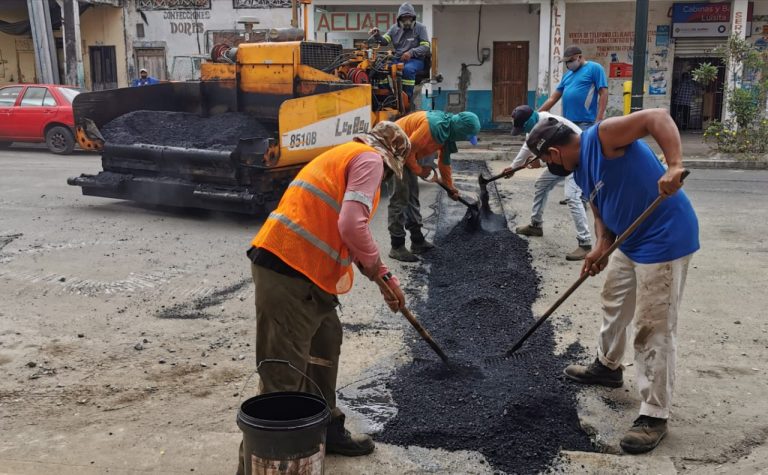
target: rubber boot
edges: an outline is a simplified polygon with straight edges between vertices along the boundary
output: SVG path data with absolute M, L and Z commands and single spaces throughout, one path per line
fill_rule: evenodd
M 667 433 L 667 420 L 663 419 L 642 415 L 635 420 L 631 429 L 629 429 L 620 442 L 622 449 L 626 452 L 632 454 L 639 454 L 648 452 L 654 449 L 661 441 Z
M 374 451 L 375 445 L 371 437 L 364 434 L 357 434 L 353 435 L 344 427 L 345 419 L 345 414 L 332 418 L 327 429 L 326 446 L 326 453 L 332 454 L 336 454 L 353 457 L 367 455 Z
M 420 241 L 412 241 L 411 248 L 411 252 L 414 254 L 423 254 L 435 248 L 434 244 L 425 239 Z
M 595 361 L 588 366 L 574 365 L 570 365 L 564 369 L 564 373 L 568 378 L 583 384 L 595 385 L 599 385 L 613 388 L 617 388 L 623 386 L 623 369 L 620 367 L 613 370 L 604 365 L 596 357 Z
M 418 262 L 419 258 L 410 251 L 404 246 L 394 247 L 390 250 L 389 255 L 390 258 L 403 262 Z

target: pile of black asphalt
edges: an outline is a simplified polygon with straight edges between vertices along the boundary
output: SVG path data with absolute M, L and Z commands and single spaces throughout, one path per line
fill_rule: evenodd
M 266 128 L 249 114 L 229 112 L 205 117 L 195 114 L 182 112 L 138 110 L 118 117 L 114 119 L 100 129 L 107 143 L 123 145 L 146 144 L 163 146 L 227 151 L 235 149 L 241 138 L 266 138 L 270 136 Z
M 438 209 L 436 248 L 424 256 L 424 262 L 411 273 L 414 288 L 427 284 L 428 292 L 425 300 L 410 303 L 417 317 L 460 369 L 446 367 L 415 333 L 407 339 L 414 360 L 397 369 L 387 384 L 398 410 L 397 415 L 388 421 L 378 440 L 398 445 L 481 452 L 496 470 L 508 473 L 536 473 L 547 469 L 561 450 L 594 451 L 589 438 L 580 428 L 576 410 L 577 386 L 563 379 L 563 367 L 581 356 L 581 346 L 574 343 L 563 356 L 555 355 L 554 330 L 547 322 L 530 338 L 517 359 L 490 365 L 485 358 L 504 352 L 533 322 L 532 305 L 537 297 L 540 282 L 533 268 L 527 242 L 504 226 L 494 231 L 467 229 L 460 221 L 463 210 L 441 193 Z M 455 161 L 453 166 L 458 175 L 474 177 L 487 168 L 483 162 Z

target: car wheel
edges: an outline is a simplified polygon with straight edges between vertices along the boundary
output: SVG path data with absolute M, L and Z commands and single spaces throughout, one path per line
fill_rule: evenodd
M 45 138 L 47 147 L 52 153 L 59 154 L 68 154 L 72 153 L 74 146 L 74 137 L 72 133 L 68 128 L 61 126 L 54 126 L 47 131 Z

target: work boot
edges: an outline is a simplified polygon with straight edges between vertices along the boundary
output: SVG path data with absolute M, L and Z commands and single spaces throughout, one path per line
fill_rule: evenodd
M 629 429 L 621 440 L 620 445 L 625 452 L 632 454 L 639 454 L 648 452 L 654 449 L 661 441 L 667 433 L 667 420 L 665 419 L 641 415 L 634 422 L 632 428 Z
M 390 250 L 389 255 L 390 258 L 403 262 L 418 262 L 419 258 L 416 256 L 404 246 L 394 247 Z
M 592 249 L 591 245 L 581 245 L 565 257 L 567 261 L 579 261 L 584 260 L 586 256 Z
M 567 377 L 580 383 L 594 385 L 600 385 L 613 388 L 617 388 L 623 386 L 623 371 L 622 367 L 613 370 L 602 364 L 597 357 L 595 361 L 588 366 L 574 365 L 570 365 L 564 369 L 564 373 Z
M 528 225 L 516 228 L 516 233 L 522 235 L 539 237 L 543 236 L 543 230 L 541 226 L 533 224 Z
M 375 445 L 371 437 L 365 434 L 357 434 L 353 435 L 344 427 L 345 415 L 341 415 L 332 419 L 327 428 L 326 447 L 326 453 L 332 454 L 336 454 L 353 457 L 367 455 L 374 451 Z
M 423 254 L 435 248 L 434 244 L 426 240 L 423 240 L 418 242 L 412 241 L 411 248 L 411 254 Z

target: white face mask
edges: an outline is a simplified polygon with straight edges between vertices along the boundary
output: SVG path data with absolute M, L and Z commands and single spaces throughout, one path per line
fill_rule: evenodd
M 568 62 L 566 62 L 566 68 L 571 71 L 575 71 L 579 68 L 581 64 L 578 58 Z

